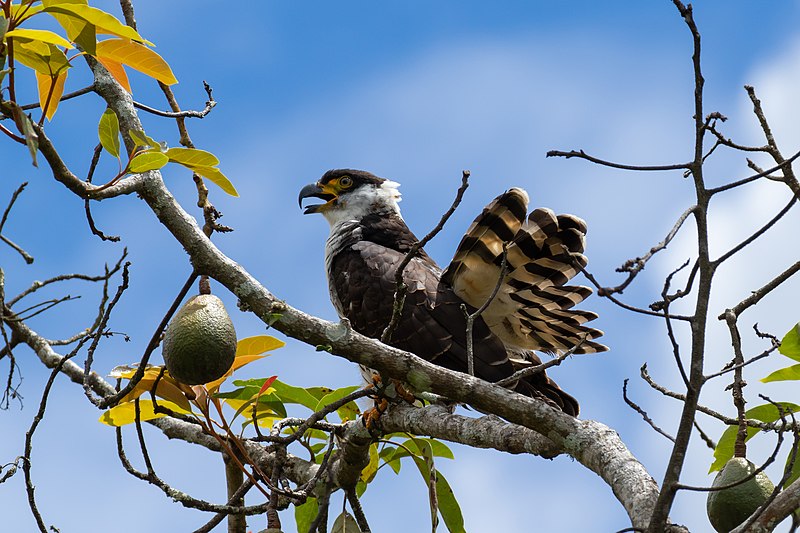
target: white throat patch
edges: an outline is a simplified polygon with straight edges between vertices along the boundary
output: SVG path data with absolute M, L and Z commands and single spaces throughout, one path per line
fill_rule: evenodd
M 400 209 L 398 204 L 402 198 L 398 188 L 400 184 L 387 180 L 377 186 L 369 184 L 349 193 L 342 195 L 336 200 L 337 205 L 327 210 L 322 212 L 332 228 L 344 222 L 352 220 L 360 220 L 368 214 L 389 214 L 393 213 L 400 216 Z

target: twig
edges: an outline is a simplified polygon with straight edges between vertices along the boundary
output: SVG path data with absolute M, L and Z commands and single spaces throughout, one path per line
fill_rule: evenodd
M 462 173 L 462 181 L 461 185 L 457 191 L 456 197 L 447 211 L 441 218 L 438 224 L 421 240 L 414 243 L 398 266 L 395 271 L 395 289 L 393 309 L 390 321 L 382 333 L 380 341 L 386 343 L 391 339 L 392 334 L 397 327 L 405 300 L 406 292 L 407 288 L 403 280 L 403 273 L 405 269 L 410 262 L 425 245 L 443 229 L 444 225 L 459 205 L 469 184 L 470 171 L 465 169 Z
M 461 304 L 461 309 L 466 318 L 466 345 L 468 374 L 474 377 L 474 357 L 473 334 L 474 320 L 482 315 L 482 314 L 494 300 L 503 284 L 508 270 L 507 256 L 508 242 L 503 242 L 502 258 L 498 278 L 490 295 L 484 303 L 474 312 L 470 314 L 465 304 Z
M 59 100 L 59 103 L 94 91 L 94 85 L 90 85 L 81 89 L 68 93 L 62 96 Z M 27 104 L 20 106 L 20 109 L 25 110 L 25 111 L 39 108 L 42 106 L 38 101 L 33 103 Z
M 694 422 L 694 426 L 698 432 L 698 433 L 701 438 L 706 444 L 709 449 L 715 450 L 718 444 L 706 434 L 702 429 L 696 419 Z
M 8 218 L 10 211 L 18 198 L 28 184 L 28 182 L 23 182 L 14 192 L 0 220 L 0 239 L 21 255 L 27 264 L 31 264 L 35 261 L 33 257 L 18 245 L 3 235 L 2 236 L 2 231 Z
M 628 405 L 638 413 L 639 413 L 643 420 L 648 424 L 658 433 L 665 437 L 674 443 L 675 442 L 675 438 L 656 425 L 652 419 L 648 415 L 639 405 L 630 400 L 627 394 L 627 387 L 629 380 L 626 378 L 623 383 L 623 398 L 627 405 Z
M 744 361 L 744 357 L 742 352 L 741 339 L 737 324 L 737 316 L 730 310 L 725 313 L 725 319 L 729 329 L 734 353 L 733 363 L 738 367 L 734 370 L 734 380 L 732 386 L 732 396 L 734 405 L 737 411 L 738 429 L 734 446 L 734 457 L 746 458 L 746 441 L 748 434 L 745 422 L 746 416 L 743 389 L 746 385 L 742 373 L 742 368 Z
M 767 177 L 771 174 L 778 170 L 788 168 L 794 161 L 800 157 L 800 151 L 798 151 L 788 159 L 772 167 L 743 179 L 714 188 L 707 189 L 706 193 L 712 196 L 720 192 L 722 192 L 741 186 L 759 179 L 763 177 Z
M 696 205 L 687 209 L 679 218 L 665 238 L 660 242 L 654 246 L 643 256 L 628 260 L 625 264 L 616 269 L 617 272 L 628 272 L 628 278 L 616 287 L 609 287 L 603 288 L 603 296 L 607 296 L 611 294 L 622 293 L 645 266 L 648 261 L 657 253 L 666 248 L 676 235 L 686 220 L 697 209 Z
M 130 262 L 126 262 L 123 267 L 122 274 L 122 280 L 114 296 L 108 304 L 99 323 L 93 336 L 92 341 L 88 349 L 84 367 L 84 373 L 85 377 L 83 385 L 84 391 L 86 396 L 92 403 L 101 408 L 103 399 L 94 397 L 89 381 L 95 351 L 98 346 L 104 330 L 116 305 L 129 285 L 129 269 Z
M 26 433 L 25 440 L 22 464 L 29 506 L 33 514 L 38 527 L 41 533 L 47 533 L 47 528 L 36 504 L 35 497 L 35 487 L 33 484 L 31 474 L 31 463 L 32 441 L 33 436 L 44 416 L 49 395 L 56 378 L 67 360 L 77 354 L 78 347 L 72 353 L 62 358 L 53 369 L 43 391 L 38 411 L 33 420 L 30 427 Z
M 135 101 L 133 103 L 134 107 L 154 115 L 167 118 L 203 118 L 210 113 L 217 103 L 211 95 L 210 87 L 204 82 L 209 99 L 205 104 L 205 108 L 200 111 L 188 110 L 173 112 L 162 111 Z
M 558 366 L 566 359 L 572 355 L 580 348 L 587 338 L 588 334 L 584 333 L 578 342 L 568 350 L 546 362 L 533 366 L 521 369 L 513 373 L 512 375 L 497 381 L 493 384 L 500 386 L 506 386 L 520 380 L 535 374 L 542 372 L 551 367 Z
M 85 201 L 85 212 L 88 224 L 92 233 L 100 238 L 104 241 L 119 242 L 121 237 L 112 235 L 108 236 L 106 235 L 96 227 L 92 214 L 91 215 L 90 199 L 86 198 Z M 93 175 L 100 158 L 102 151 L 102 144 L 98 143 L 94 150 L 86 181 L 91 184 L 92 182 Z
M 633 165 L 623 164 L 607 161 L 588 155 L 582 150 L 572 150 L 568 152 L 555 150 L 551 150 L 547 152 L 546 157 L 563 157 L 567 159 L 575 157 L 586 160 L 599 165 L 614 168 L 625 170 L 642 171 L 658 171 L 681 170 L 689 169 L 692 164 L 686 163 L 667 165 Z
M 794 206 L 798 199 L 796 196 L 793 196 L 784 208 L 768 222 L 743 241 L 735 246 L 727 252 L 711 263 L 713 267 L 717 267 L 726 260 L 762 235 L 772 227 L 776 223 Z
M 586 278 L 597 290 L 597 295 L 606 298 L 618 306 L 624 309 L 641 314 L 663 318 L 665 314 L 655 311 L 636 307 L 623 302 L 616 298 L 611 294 L 606 294 L 605 289 L 589 271 L 577 263 L 572 263 L 577 267 L 578 267 Z M 685 321 L 690 321 L 692 317 L 681 315 L 671 315 L 672 320 L 673 319 Z
M 345 491 L 347 500 L 350 504 L 355 519 L 362 533 L 370 533 L 371 531 L 367 519 L 357 495 L 355 489 L 349 489 Z
M 169 321 L 192 286 L 198 274 L 196 272 L 192 272 L 174 300 L 169 309 L 154 332 L 143 354 L 136 372 L 123 389 L 112 395 L 103 398 L 97 402 L 98 408 L 105 409 L 115 405 L 135 387 L 144 375 L 150 356 L 160 342 L 161 335 Z
M 751 295 L 733 307 L 730 311 L 739 316 L 743 311 L 756 304 L 765 296 L 784 282 L 790 278 L 800 270 L 800 261 L 798 261 L 783 272 L 774 278 L 762 287 L 755 291 L 752 291 Z M 719 320 L 725 319 L 725 313 L 718 315 Z

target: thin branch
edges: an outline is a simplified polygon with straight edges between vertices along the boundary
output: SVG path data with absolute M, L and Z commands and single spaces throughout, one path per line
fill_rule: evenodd
M 90 204 L 88 197 L 85 201 L 85 213 L 90 229 L 94 235 L 98 236 L 101 240 L 115 242 L 121 241 L 119 236 L 107 236 L 96 227 L 91 211 Z M 87 183 L 92 183 L 93 175 L 100 158 L 103 149 L 102 144 L 98 143 L 94 150 L 87 177 Z
M 81 89 L 68 93 L 62 96 L 59 100 L 59 103 L 94 91 L 94 85 L 90 85 Z M 41 104 L 37 102 L 32 103 L 20 106 L 21 110 L 30 110 L 40 108 Z
M 666 165 L 631 165 L 612 162 L 600 159 L 587 154 L 582 150 L 572 150 L 568 152 L 555 150 L 551 150 L 547 152 L 546 157 L 563 157 L 567 159 L 575 157 L 586 160 L 599 165 L 623 170 L 644 171 L 658 171 L 685 170 L 689 169 L 692 164 L 686 163 Z
M 602 289 L 602 296 L 606 296 L 617 293 L 622 293 L 655 254 L 666 248 L 676 235 L 686 220 L 697 208 L 696 205 L 687 209 L 679 218 L 665 238 L 660 242 L 654 246 L 643 256 L 628 260 L 625 264 L 616 269 L 617 272 L 628 272 L 628 277 L 619 285 L 615 287 L 607 287 Z
M 730 310 L 738 317 L 742 312 L 758 303 L 764 297 L 790 278 L 800 270 L 800 261 L 798 261 L 770 281 L 758 290 L 752 291 L 751 295 L 744 299 Z M 725 313 L 718 315 L 719 320 L 725 320 Z
M 506 386 L 528 377 L 544 371 L 549 368 L 554 366 L 558 366 L 565 360 L 576 352 L 580 348 L 587 338 L 588 334 L 584 333 L 581 337 L 579 342 L 561 354 L 541 364 L 521 369 L 515 372 L 510 376 L 494 382 L 495 385 Z
M 143 354 L 136 372 L 123 389 L 115 394 L 101 398 L 96 404 L 98 408 L 105 409 L 115 405 L 133 389 L 143 377 L 151 354 L 156 348 L 160 342 L 161 335 L 164 330 L 185 296 L 191 288 L 198 275 L 194 270 L 188 278 L 171 305 L 167 312 L 154 332 Z
M 189 110 L 174 112 L 162 111 L 135 101 L 133 103 L 134 107 L 154 115 L 167 118 L 203 118 L 210 113 L 217 103 L 211 95 L 210 87 L 204 81 L 204 83 L 209 99 L 205 104 L 205 108 L 199 111 Z
M 640 406 L 631 400 L 629 398 L 627 394 L 627 387 L 629 380 L 626 378 L 623 383 L 623 398 L 627 405 L 628 405 L 637 412 L 648 425 L 657 432 L 674 443 L 675 442 L 675 438 L 656 425 L 652 419 L 648 415 Z
M 460 203 L 469 184 L 470 171 L 465 169 L 462 173 L 462 183 L 458 190 L 455 198 L 450 207 L 441 218 L 438 224 L 422 239 L 413 244 L 403 259 L 397 267 L 395 273 L 395 289 L 393 309 L 392 315 L 389 323 L 384 330 L 381 336 L 381 342 L 386 343 L 390 340 L 392 334 L 396 328 L 400 318 L 405 300 L 407 288 L 403 280 L 403 273 L 406 267 L 422 248 L 442 230 L 446 222 L 454 212 Z
M 788 159 L 772 167 L 743 179 L 720 186 L 715 188 L 707 189 L 707 193 L 712 196 L 720 192 L 722 192 L 747 184 L 764 177 L 768 177 L 773 173 L 778 170 L 789 168 L 792 163 L 800 157 L 800 151 L 798 151 Z
M 502 258 L 498 278 L 490 295 L 484 303 L 474 312 L 469 314 L 466 304 L 461 304 L 461 309 L 465 316 L 466 320 L 466 345 L 468 374 L 474 377 L 474 357 L 473 334 L 474 322 L 476 318 L 480 317 L 494 300 L 503 284 L 508 270 L 507 255 L 508 245 L 507 241 L 502 243 Z
M 2 231 L 8 218 L 10 212 L 17 199 L 28 184 L 28 182 L 23 182 L 14 192 L 0 220 L 0 239 L 21 255 L 27 264 L 31 264 L 35 261 L 33 257 L 18 245 L 9 239 L 4 235 L 2 235 Z
M 784 208 L 775 216 L 763 226 L 743 241 L 711 263 L 713 267 L 718 266 L 726 260 L 754 241 L 766 232 L 786 214 L 794 206 L 798 199 L 797 197 L 793 196 Z

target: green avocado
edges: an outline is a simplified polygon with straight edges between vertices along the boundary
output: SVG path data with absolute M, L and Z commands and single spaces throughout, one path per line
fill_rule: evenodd
M 774 486 L 765 473 L 761 472 L 742 484 L 723 490 L 710 492 L 707 501 L 707 514 L 712 525 L 717 532 L 727 533 L 746 521 L 760 505 L 764 503 L 774 490 Z M 735 457 L 728 461 L 715 478 L 712 487 L 718 487 L 727 486 L 750 475 L 757 469 L 755 465 L 745 458 Z
M 233 324 L 222 302 L 218 297 L 208 294 L 201 294 L 191 298 L 178 310 L 165 331 L 163 342 L 163 357 L 168 371 L 173 378 L 188 385 L 205 384 L 221 377 L 232 367 L 237 347 L 237 338 Z

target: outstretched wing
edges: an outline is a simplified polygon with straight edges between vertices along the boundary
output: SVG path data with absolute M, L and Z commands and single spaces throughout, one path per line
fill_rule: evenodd
M 593 341 L 603 333 L 584 324 L 598 317 L 595 313 L 572 309 L 592 293 L 588 287 L 564 285 L 588 262 L 583 254 L 586 226 L 584 221 L 572 215 L 556 215 L 550 209 L 538 208 L 526 218 L 528 195 L 523 189 L 512 188 L 489 204 L 469 227 L 442 279 L 465 301 L 476 308 L 483 305 L 494 291 L 500 276 L 504 247 L 506 251 L 507 270 L 496 297 L 482 315 L 490 330 L 501 339 L 509 349 L 517 351 L 536 350 L 553 353 L 564 352 L 577 346 L 574 353 L 590 353 L 606 351 L 608 347 Z

